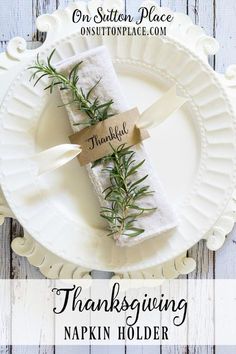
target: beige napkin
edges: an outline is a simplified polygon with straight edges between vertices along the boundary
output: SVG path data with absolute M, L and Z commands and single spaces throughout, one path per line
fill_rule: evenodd
M 103 103 L 112 99 L 114 103 L 112 106 L 111 113 L 116 114 L 126 111 L 131 108 L 127 102 L 123 94 L 117 77 L 113 67 L 109 52 L 105 47 L 98 47 L 90 50 L 67 59 L 61 62 L 56 65 L 57 70 L 64 73 L 69 73 L 72 68 L 79 62 L 83 62 L 79 71 L 79 76 L 78 87 L 83 89 L 84 92 L 88 92 L 90 88 L 94 86 L 98 80 L 102 79 L 93 92 L 94 97 L 98 97 L 99 101 Z M 150 186 L 150 190 L 155 192 L 152 196 L 147 196 L 140 200 L 141 206 L 145 208 L 158 208 L 150 213 L 144 214 L 136 220 L 135 227 L 141 228 L 145 230 L 143 233 L 135 237 L 130 237 L 122 234 L 116 241 L 117 245 L 122 246 L 130 246 L 135 245 L 148 239 L 159 235 L 177 226 L 177 221 L 172 209 L 168 202 L 159 180 L 156 174 L 153 170 L 150 162 L 142 144 L 138 144 L 133 149 L 136 153 L 135 157 L 137 162 L 145 159 L 144 165 L 140 168 L 135 178 L 139 179 L 148 174 L 145 184 Z M 110 185 L 109 176 L 105 174 L 103 170 L 104 166 L 98 165 L 92 168 L 90 163 L 86 168 L 100 202 L 101 206 L 110 206 L 110 202 L 105 201 L 103 191 Z M 73 133 L 83 129 L 83 126 L 75 126 L 74 124 L 88 118 L 83 115 L 74 105 L 66 105 Z M 65 104 L 71 101 L 70 93 L 66 90 L 61 91 L 62 100 Z

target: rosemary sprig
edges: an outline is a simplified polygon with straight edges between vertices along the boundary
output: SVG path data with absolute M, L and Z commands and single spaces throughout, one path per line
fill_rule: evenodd
M 144 213 L 156 210 L 156 208 L 143 208 L 138 203 L 139 200 L 144 197 L 153 194 L 149 187 L 142 184 L 147 179 L 148 175 L 145 176 L 140 179 L 136 180 L 132 178 L 137 172 L 140 167 L 144 164 L 145 160 L 138 163 L 134 160 L 135 152 L 130 149 L 130 147 L 125 147 L 125 144 L 121 144 L 116 150 L 112 146 L 113 154 L 106 158 L 105 162 L 109 165 L 103 170 L 109 173 L 110 181 L 111 185 L 104 191 L 106 201 L 107 201 L 112 205 L 109 207 L 103 207 L 101 211 L 101 216 L 108 221 L 109 224 L 110 234 L 118 238 L 122 235 L 125 235 L 131 237 L 135 237 L 143 233 L 146 230 L 135 227 L 135 223 L 138 217 L 139 217 Z
M 28 68 L 35 70 L 30 79 L 31 80 L 35 80 L 34 87 L 38 84 L 41 79 L 48 77 L 51 81 L 49 85 L 44 90 L 50 90 L 51 94 L 57 86 L 61 90 L 69 90 L 72 95 L 72 100 L 65 105 L 75 104 L 81 112 L 86 114 L 89 118 L 89 120 L 74 124 L 75 125 L 86 125 L 91 126 L 114 115 L 109 114 L 109 110 L 113 103 L 112 99 L 105 103 L 100 104 L 98 98 L 93 99 L 92 101 L 91 97 L 94 90 L 100 82 L 100 80 L 96 82 L 94 86 L 86 93 L 84 93 L 83 89 L 78 87 L 79 76 L 78 73 L 82 62 L 80 62 L 74 66 L 68 75 L 62 73 L 58 73 L 56 69 L 52 66 L 51 62 L 55 52 L 55 48 L 47 59 L 47 64 L 41 63 L 38 54 L 37 59 L 35 65 Z M 37 77 L 38 74 L 40 74 L 38 78 Z
M 109 175 L 111 185 L 103 192 L 105 200 L 109 203 L 110 207 L 102 207 L 100 215 L 108 221 L 110 234 L 115 238 L 119 238 L 122 234 L 131 237 L 135 237 L 143 233 L 146 230 L 135 227 L 135 223 L 138 217 L 145 213 L 154 211 L 157 208 L 148 209 L 142 208 L 137 201 L 153 193 L 148 186 L 142 184 L 147 179 L 147 175 L 140 179 L 134 179 L 134 176 L 140 167 L 144 164 L 145 160 L 138 163 L 135 160 L 135 152 L 129 147 L 127 147 L 123 144 L 116 149 L 112 147 L 113 154 L 95 162 L 93 166 L 103 163 L 106 167 L 102 170 Z M 43 77 L 49 77 L 50 83 L 45 89 L 51 92 L 57 87 L 61 90 L 67 90 L 71 93 L 72 99 L 66 105 L 75 104 L 79 110 L 87 115 L 87 119 L 74 125 L 91 126 L 112 116 L 110 109 L 113 103 L 112 99 L 104 103 L 100 103 L 98 98 L 93 98 L 92 94 L 94 90 L 100 82 L 100 79 L 86 94 L 82 88 L 78 88 L 79 78 L 79 70 L 83 62 L 81 62 L 74 66 L 68 75 L 58 72 L 52 65 L 52 59 L 55 52 L 54 49 L 47 59 L 46 64 L 40 61 L 38 55 L 35 65 L 28 68 L 35 71 L 29 80 L 35 80 L 35 87 Z

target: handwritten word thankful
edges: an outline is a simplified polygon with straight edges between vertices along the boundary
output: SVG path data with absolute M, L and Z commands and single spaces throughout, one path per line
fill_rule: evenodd
M 114 127 L 109 127 L 108 132 L 109 130 L 109 135 L 104 136 L 100 137 L 98 135 L 94 135 L 87 140 L 91 145 L 89 147 L 90 150 L 93 150 L 96 146 L 100 146 L 108 142 L 113 142 L 111 141 L 117 140 L 120 142 L 122 141 L 122 137 L 129 134 L 129 130 L 126 128 L 127 126 L 126 122 L 123 122 L 122 129 L 121 128 L 120 130 L 118 125 L 113 128 Z

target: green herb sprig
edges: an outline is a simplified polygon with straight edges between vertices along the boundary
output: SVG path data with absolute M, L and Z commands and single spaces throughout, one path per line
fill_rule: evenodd
M 47 59 L 47 64 L 41 63 L 38 54 L 37 59 L 35 65 L 28 68 L 35 70 L 30 79 L 31 80 L 35 80 L 34 87 L 38 84 L 41 79 L 48 77 L 51 82 L 44 90 L 49 90 L 51 94 L 55 88 L 59 86 L 59 90 L 69 90 L 72 95 L 72 100 L 65 105 L 73 104 L 77 106 L 80 111 L 88 116 L 89 120 L 73 124 L 76 125 L 86 125 L 91 126 L 112 116 L 114 114 L 109 114 L 109 110 L 113 104 L 113 100 L 100 104 L 98 98 L 93 99 L 92 101 L 91 96 L 94 90 L 99 84 L 100 80 L 96 82 L 94 86 L 86 93 L 84 92 L 82 88 L 79 89 L 77 85 L 79 80 L 78 72 L 83 62 L 80 62 L 74 66 L 68 75 L 62 73 L 58 73 L 56 69 L 52 65 L 51 61 L 55 52 L 55 48 Z M 37 78 L 38 73 L 39 77 Z
M 109 235 L 117 239 L 122 235 L 131 237 L 135 237 L 143 233 L 146 230 L 135 227 L 135 223 L 140 216 L 148 212 L 153 212 L 157 208 L 142 208 L 139 204 L 140 199 L 153 194 L 148 185 L 143 185 L 143 182 L 147 179 L 148 175 L 140 179 L 135 180 L 134 176 L 140 167 L 144 164 L 145 160 L 138 163 L 135 160 L 135 152 L 129 147 L 127 147 L 123 144 L 116 149 L 112 147 L 113 154 L 95 162 L 93 166 L 103 163 L 105 166 L 102 172 L 110 174 L 109 175 L 111 185 L 103 191 L 105 200 L 110 203 L 110 207 L 102 207 L 100 215 L 109 222 Z M 72 96 L 72 100 L 65 105 L 76 105 L 78 109 L 88 117 L 89 119 L 75 124 L 76 125 L 84 125 L 91 126 L 112 116 L 110 112 L 113 103 L 112 99 L 104 103 L 100 103 L 98 98 L 92 98 L 92 94 L 94 90 L 100 82 L 100 79 L 86 94 L 82 88 L 78 88 L 79 78 L 79 72 L 82 62 L 75 65 L 68 75 L 58 72 L 52 65 L 52 59 L 55 52 L 54 49 L 47 59 L 46 64 L 40 61 L 39 56 L 37 56 L 36 64 L 28 68 L 35 71 L 29 80 L 35 80 L 34 87 L 45 77 L 49 77 L 50 83 L 45 89 L 52 93 L 57 86 L 61 90 L 68 90 Z
M 125 235 L 131 237 L 135 237 L 143 233 L 146 230 L 135 227 L 135 223 L 140 216 L 144 213 L 156 210 L 156 208 L 143 208 L 138 203 L 142 197 L 154 194 L 153 193 L 148 185 L 144 186 L 143 182 L 147 179 L 148 175 L 136 180 L 132 178 L 137 172 L 139 168 L 144 164 L 145 160 L 138 163 L 135 160 L 135 152 L 130 149 L 130 147 L 125 147 L 125 144 L 121 144 L 116 150 L 112 146 L 113 154 L 106 158 L 105 162 L 109 165 L 103 170 L 109 174 L 111 186 L 104 190 L 106 201 L 110 202 L 111 206 L 109 207 L 103 207 L 101 211 L 101 216 L 109 222 L 110 235 L 119 238 L 120 235 Z

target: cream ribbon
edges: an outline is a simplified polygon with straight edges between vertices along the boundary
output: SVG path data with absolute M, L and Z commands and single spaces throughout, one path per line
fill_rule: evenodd
M 176 86 L 174 86 L 164 94 L 147 109 L 142 113 L 140 118 L 137 124 L 136 124 L 139 129 L 144 129 L 144 128 L 148 129 L 156 127 L 160 124 L 168 117 L 186 103 L 188 99 L 184 97 L 177 94 L 177 90 Z
M 168 117 L 173 113 L 179 109 L 187 100 L 186 98 L 178 95 L 176 91 L 176 86 L 173 86 L 170 90 L 165 93 L 146 110 L 142 113 L 140 118 L 137 123 L 137 127 L 141 129 L 148 128 L 153 128 L 160 124 Z M 43 174 L 54 170 L 64 165 L 79 155 L 82 150 L 80 146 L 75 144 L 63 144 L 51 148 L 37 154 L 32 157 L 32 159 L 37 166 L 37 174 L 38 176 Z
M 37 175 L 41 175 L 47 172 L 48 172 L 52 171 L 64 165 L 79 155 L 82 150 L 79 145 L 73 144 L 61 144 L 63 145 L 58 145 L 49 149 L 44 151 L 37 154 L 32 157 L 33 162 L 36 163 L 37 167 Z

